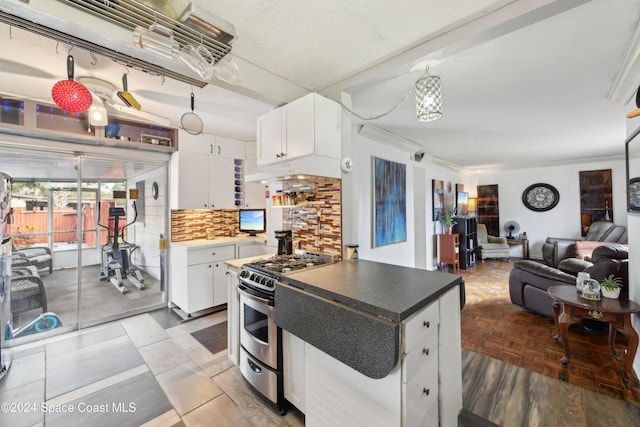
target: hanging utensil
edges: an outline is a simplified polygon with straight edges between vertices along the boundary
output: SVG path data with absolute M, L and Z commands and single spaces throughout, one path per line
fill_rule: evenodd
M 74 57 L 68 54 L 67 59 L 67 67 L 68 79 L 57 82 L 53 87 L 51 92 L 54 102 L 63 109 L 72 113 L 77 113 L 87 111 L 92 104 L 93 99 L 89 90 L 83 84 L 74 81 Z
M 202 133 L 203 127 L 203 123 L 201 119 L 198 115 L 194 113 L 195 97 L 193 92 L 191 92 L 191 111 L 184 114 L 181 119 L 182 128 L 188 133 L 192 135 L 198 135 Z
M 122 79 L 123 87 L 123 91 L 118 91 L 117 94 L 120 99 L 124 102 L 126 106 L 134 108 L 137 110 L 141 110 L 141 105 L 129 91 L 128 93 L 128 88 L 127 73 L 124 73 Z

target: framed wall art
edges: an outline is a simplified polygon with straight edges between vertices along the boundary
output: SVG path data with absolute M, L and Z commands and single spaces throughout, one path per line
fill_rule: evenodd
M 603 169 L 605 170 L 583 171 L 579 171 L 580 183 L 580 196 L 581 224 L 582 236 L 586 235 L 592 222 L 603 221 L 613 221 L 612 186 L 612 169 Z
M 627 210 L 631 213 L 640 213 L 640 132 L 640 128 L 637 128 L 627 139 L 625 145 L 626 176 L 627 184 Z
M 432 221 L 441 221 L 444 208 L 444 181 L 433 179 L 432 182 L 432 200 L 433 212 Z
M 407 237 L 406 212 L 406 165 L 378 158 L 373 156 L 374 192 L 373 200 L 374 204 L 373 212 L 374 218 L 373 222 L 374 226 L 373 247 L 377 247 L 405 241 Z

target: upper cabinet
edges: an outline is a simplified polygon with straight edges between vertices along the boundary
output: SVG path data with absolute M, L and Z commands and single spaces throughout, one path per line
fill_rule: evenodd
M 243 201 L 236 196 L 243 191 L 242 165 L 246 150 L 244 141 L 240 141 L 207 134 L 191 135 L 185 132 L 180 133 L 181 143 L 180 150 L 172 156 L 171 164 L 172 174 L 172 184 L 171 209 L 234 209 L 240 207 Z
M 257 165 L 267 165 L 282 162 L 309 155 L 317 155 L 331 158 L 340 159 L 341 155 L 341 117 L 339 104 L 315 93 L 312 93 L 272 111 L 258 118 L 257 125 Z

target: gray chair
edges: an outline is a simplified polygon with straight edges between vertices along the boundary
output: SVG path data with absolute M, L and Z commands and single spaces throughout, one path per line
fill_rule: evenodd
M 477 224 L 477 235 L 479 256 L 482 261 L 488 258 L 505 258 L 508 262 L 510 259 L 509 246 L 506 238 L 493 236 L 488 235 L 486 227 L 484 224 Z

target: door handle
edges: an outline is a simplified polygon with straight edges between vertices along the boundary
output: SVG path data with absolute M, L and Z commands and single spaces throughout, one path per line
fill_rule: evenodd
M 262 370 L 260 367 L 249 359 L 247 359 L 247 361 L 250 367 L 255 373 L 260 374 Z

